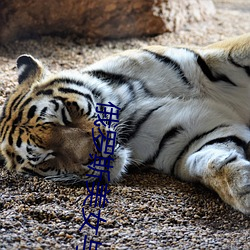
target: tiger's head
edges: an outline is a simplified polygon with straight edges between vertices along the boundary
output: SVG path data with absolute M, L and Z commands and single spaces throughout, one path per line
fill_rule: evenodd
M 95 123 L 97 119 L 95 96 L 89 88 L 85 86 L 84 81 L 81 80 L 82 75 L 77 76 L 73 73 L 63 73 L 59 75 L 54 75 L 48 72 L 43 66 L 41 62 L 28 55 L 24 55 L 19 57 L 17 61 L 18 75 L 18 85 L 14 92 L 7 99 L 2 112 L 2 116 L 0 122 L 0 153 L 4 158 L 8 169 L 37 175 L 64 182 L 75 183 L 86 181 L 93 181 L 101 174 L 100 169 L 105 170 L 102 175 L 107 182 L 109 170 L 110 181 L 114 181 L 119 178 L 124 171 L 129 158 L 129 151 L 118 144 L 119 139 L 117 139 L 113 154 L 108 157 L 111 157 L 110 164 L 113 167 L 108 170 L 106 165 L 100 160 L 99 164 L 104 166 L 94 167 L 93 165 L 95 158 L 102 157 L 107 158 L 107 153 L 104 153 L 103 147 L 107 146 L 110 142 L 107 138 L 107 134 L 115 134 L 114 128 L 105 126 L 99 123 L 97 127 Z M 98 151 L 96 145 L 102 146 L 102 151 Z M 93 134 L 97 138 L 99 139 L 93 140 Z M 100 133 L 105 136 L 96 136 Z M 102 145 L 100 140 L 103 139 Z

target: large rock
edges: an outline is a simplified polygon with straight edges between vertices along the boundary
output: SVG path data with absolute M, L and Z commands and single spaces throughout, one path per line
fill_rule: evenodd
M 169 31 L 173 31 L 178 29 L 185 23 L 204 20 L 214 13 L 215 9 L 212 0 L 109 0 L 9 0 L 0 0 L 0 43 L 4 43 L 12 41 L 16 39 L 34 37 L 42 35 L 55 34 L 61 35 L 74 33 L 85 37 L 101 39 L 106 38 L 137 37 L 144 35 L 154 35 Z

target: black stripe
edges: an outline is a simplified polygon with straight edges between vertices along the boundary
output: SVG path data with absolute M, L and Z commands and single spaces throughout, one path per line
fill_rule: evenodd
M 130 81 L 132 79 L 126 76 L 121 74 L 117 74 L 109 72 L 108 72 L 101 70 L 92 70 L 94 71 L 85 72 L 87 73 L 91 76 L 107 82 L 110 84 L 117 83 L 115 84 L 121 85 Z
M 21 136 L 19 136 L 16 143 L 16 146 L 20 148 L 22 143 L 22 141 Z
M 16 143 L 17 147 L 19 147 L 20 148 L 22 143 L 22 139 L 21 136 L 24 132 L 24 130 L 20 128 L 19 131 L 19 135 Z
M 213 133 L 214 132 L 219 129 L 231 126 L 229 125 L 221 124 L 223 125 L 220 125 L 212 129 L 201 134 L 197 135 L 189 141 L 179 154 L 176 159 L 172 167 L 171 172 L 173 175 L 174 173 L 174 171 L 177 163 L 189 149 L 193 144 L 199 140 L 200 140 L 209 134 Z
M 0 166 L 5 166 L 6 164 L 6 158 L 2 155 L 0 155 Z
M 27 156 L 27 159 L 30 161 L 36 162 L 40 160 L 40 157 L 38 156 L 31 157 Z
M 124 111 L 128 106 L 131 102 L 131 99 L 130 101 L 124 104 L 123 105 L 120 111 L 120 113 Z M 117 106 L 121 106 L 121 102 L 120 104 L 119 102 Z
M 227 137 L 223 137 L 217 138 L 207 142 L 201 147 L 195 152 L 197 152 L 201 150 L 205 147 L 209 145 L 218 144 L 223 144 L 228 142 L 232 142 L 236 144 L 238 146 L 244 149 L 245 153 L 247 148 L 247 143 L 238 137 L 236 136 L 225 136 Z
M 9 126 L 8 124 L 6 127 L 4 126 L 1 132 L 1 139 L 4 140 L 4 138 L 5 138 L 8 131 L 10 127 Z M 3 129 L 6 128 L 6 129 L 3 134 Z
M 1 138 L 3 138 L 6 136 L 2 136 L 4 134 L 6 134 L 7 130 L 7 128 L 4 133 L 4 129 L 5 129 L 7 124 L 11 117 L 11 112 L 10 110 L 9 115 L 7 119 L 5 119 L 4 123 L 3 121 L 5 117 L 2 116 L 1 119 L 1 127 L 2 127 L 1 129 Z M 4 115 L 5 115 L 6 109 L 6 102 L 4 106 L 4 111 L 2 112 L 5 112 L 1 114 Z
M 21 98 L 22 101 L 22 99 L 25 95 L 20 94 L 16 96 L 12 102 L 12 104 L 11 102 L 9 106 L 12 108 L 15 107 L 16 103 L 17 101 L 18 103 L 18 99 L 20 102 L 19 98 Z
M 91 89 L 92 92 L 95 97 L 98 98 L 101 96 L 102 92 L 96 89 Z
M 67 101 L 69 99 L 61 96 L 54 96 L 53 99 L 55 100 L 59 100 L 60 102 L 59 103 L 57 102 L 60 108 L 61 104 L 60 106 L 61 102 L 60 104 L 61 101 L 65 106 L 65 104 Z
M 157 60 L 166 64 L 170 66 L 173 70 L 177 72 L 178 75 L 186 85 L 191 86 L 190 82 L 189 81 L 186 77 L 183 71 L 178 63 L 169 57 L 162 55 L 156 53 L 148 50 L 143 50 L 149 53 L 154 56 Z
M 135 99 L 136 98 L 136 94 L 134 88 L 135 87 L 131 84 L 127 84 L 126 86 L 128 87 L 130 92 L 128 93 L 131 93 L 132 97 L 131 98 L 130 97 L 131 101 Z
M 192 50 L 187 48 L 184 49 L 192 53 L 196 56 L 197 63 L 200 67 L 203 73 L 210 81 L 214 82 L 223 81 L 228 83 L 233 86 L 237 86 L 236 84 L 229 79 L 226 75 L 219 73 L 215 72 L 213 73 L 211 69 L 209 67 L 205 61 L 199 54 Z
M 123 143 L 127 143 L 132 137 L 136 137 L 135 136 L 138 132 L 143 124 L 149 119 L 153 112 L 157 110 L 163 106 L 160 105 L 155 108 L 150 110 L 145 114 L 135 123 L 133 122 L 135 119 L 135 114 L 132 115 L 132 117 L 128 118 L 126 122 L 124 123 L 126 126 L 125 130 L 129 129 L 129 132 L 126 132 L 120 131 L 121 142 Z
M 22 170 L 26 173 L 32 176 L 38 176 L 43 177 L 43 176 L 32 170 L 27 168 L 28 167 L 23 167 Z
M 33 152 L 33 151 L 32 147 L 28 146 L 26 146 L 26 150 L 28 154 L 32 154 Z M 29 141 L 28 140 L 28 145 L 31 145 Z
M 32 98 L 29 98 L 21 105 L 20 110 L 22 109 L 32 101 Z
M 12 124 L 13 126 L 17 126 L 20 121 L 21 123 L 23 112 L 23 110 L 21 110 L 18 114 L 18 116 L 13 120 Z
M 250 76 L 250 67 L 248 66 L 244 66 L 234 61 L 234 60 L 231 55 L 231 51 L 230 50 L 228 57 L 229 62 L 233 64 L 234 66 L 238 67 L 243 68 L 248 76 Z
M 85 83 L 81 81 L 68 78 L 58 78 L 56 79 L 52 81 L 51 81 L 49 85 L 51 86 L 57 83 L 62 83 L 71 84 L 79 86 L 86 86 L 86 84 Z
M 229 79 L 226 75 L 217 73 L 215 77 L 212 72 L 206 63 L 202 58 L 200 55 L 198 55 L 197 60 L 197 62 L 203 72 L 207 77 L 209 80 L 213 82 L 222 81 L 229 83 L 234 86 L 238 86 L 236 84 Z
M 99 79 L 100 80 L 104 81 L 109 85 L 114 85 L 116 84 L 118 86 L 123 85 L 127 86 L 134 99 L 136 95 L 133 87 L 131 83 L 132 80 L 136 80 L 121 74 L 117 74 L 100 70 L 95 70 L 86 72 L 87 73 L 91 76 Z M 125 108 L 126 104 L 125 104 L 122 110 Z M 128 101 L 131 102 L 131 101 L 132 100 Z
M 141 89 L 149 96 L 152 97 L 156 96 L 145 86 L 146 84 L 141 81 L 140 80 L 141 85 Z
M 17 107 L 23 99 L 26 96 L 24 95 L 22 96 L 21 94 L 19 95 L 14 99 L 12 103 L 8 104 L 6 99 L 6 101 L 3 109 L 3 111 L 2 116 L 5 116 L 7 107 L 7 104 L 10 108 L 8 109 L 10 110 L 8 116 L 5 121 L 3 125 L 2 124 L 1 135 L 2 135 L 7 122 L 11 119 L 12 115 L 12 108 L 14 112 L 15 111 Z M 1 117 L 1 121 L 5 118 L 3 117 Z M 6 131 L 5 132 L 6 134 Z
M 19 131 L 19 135 L 21 136 L 24 132 L 24 130 L 20 128 Z
M 101 96 L 102 92 L 95 88 L 93 89 L 90 88 L 93 86 L 89 86 L 85 83 L 83 81 L 71 79 L 69 78 L 58 78 L 50 82 L 50 86 L 55 84 L 58 83 L 64 83 L 72 85 L 81 86 L 87 87 L 85 88 L 91 91 L 92 91 L 93 95 L 96 97 L 97 97 Z
M 95 97 L 98 97 L 102 95 L 102 92 L 95 88 L 93 89 L 89 88 L 92 86 L 87 86 L 87 84 L 82 81 L 78 80 L 76 80 L 68 78 L 58 78 L 52 81 L 51 81 L 49 85 L 53 85 L 57 83 L 64 83 L 72 85 L 80 86 L 84 86 L 85 87 L 92 92 Z M 80 92 L 76 93 L 75 91 L 75 94 L 85 95 L 85 97 L 89 99 L 92 103 L 94 106 L 94 103 L 90 95 L 88 94 L 84 94 Z M 65 98 L 61 98 L 62 99 L 64 99 L 63 101 L 67 99 Z M 61 99 L 59 98 L 58 96 L 57 98 L 55 97 L 57 99 Z
M 48 109 L 47 107 L 44 107 L 41 111 L 39 116 L 37 117 L 36 122 L 40 121 L 41 119 L 42 121 L 45 116 Z
M 37 106 L 36 105 L 32 105 L 29 110 L 27 116 L 28 119 L 32 119 L 34 116 L 37 109 Z
M 176 126 L 178 127 L 175 127 L 165 133 L 160 142 L 158 148 L 152 157 L 150 157 L 143 163 L 148 164 L 154 164 L 154 163 L 159 155 L 163 149 L 166 143 L 178 135 L 181 131 L 181 130 L 185 130 L 180 126 Z
M 18 116 L 13 122 L 10 132 L 9 131 L 9 136 L 8 140 L 10 145 L 14 144 L 13 143 L 13 139 L 12 134 L 13 136 L 16 129 L 19 119 L 19 115 L 21 114 L 22 116 L 22 112 L 20 112 Z
M 55 112 L 58 111 L 59 107 L 59 105 L 57 101 L 53 100 L 49 101 L 55 105 L 55 109 L 54 110 Z
M 24 163 L 24 159 L 19 155 L 17 155 L 16 158 L 17 163 L 19 164 L 23 164 Z
M 0 123 L 2 123 L 3 120 L 6 116 L 6 111 L 7 107 L 5 106 L 7 106 L 7 102 L 9 101 L 8 97 L 5 101 L 4 105 L 3 106 L 0 119 Z M 2 133 L 3 128 L 2 126 L 1 135 Z
M 36 95 L 36 96 L 43 95 L 52 95 L 53 94 L 53 90 L 52 89 L 48 89 L 46 90 L 42 90 L 37 92 Z
M 122 104 L 120 103 L 117 104 L 117 106 L 123 105 L 122 106 L 120 110 L 120 112 L 122 112 L 126 109 L 129 104 L 133 102 L 136 98 L 136 94 L 134 88 L 132 84 L 126 84 L 126 85 L 129 89 L 129 94 L 130 92 L 131 96 L 127 102 Z
M 7 122 L 6 120 L 4 124 L 1 119 L 2 124 L 1 127 L 2 125 L 1 131 L 1 135 L 0 133 L 1 138 L 4 138 L 9 126 L 6 127 Z M 6 128 L 5 133 L 4 131 L 5 127 Z M 3 135 L 4 134 L 4 137 Z
M 153 94 L 145 87 L 145 83 L 138 79 L 129 77 L 122 74 L 117 74 L 100 70 L 95 70 L 86 72 L 87 73 L 93 77 L 95 77 L 101 80 L 106 82 L 110 85 L 112 84 L 123 85 L 127 85 L 129 89 L 135 98 L 135 93 L 133 88 L 133 84 L 132 83 L 136 81 L 140 83 L 140 87 L 145 93 L 146 94 L 150 96 L 153 96 Z
M 86 114 L 88 117 L 91 113 L 92 109 L 92 104 L 91 106 L 90 102 L 88 102 L 88 112 Z
M 19 121 L 19 117 L 16 117 L 13 122 L 12 125 L 16 127 L 18 124 L 20 120 Z M 19 114 L 20 114 L 20 113 L 19 112 Z
M 8 106 L 10 106 L 10 111 L 7 118 L 6 119 L 2 126 L 1 132 L 1 136 L 3 133 L 6 135 L 7 131 L 7 130 L 6 128 L 5 133 L 4 131 L 4 127 L 5 128 L 8 121 L 11 120 L 12 114 L 12 108 L 15 111 L 18 106 L 22 100 L 23 100 L 26 95 L 27 94 L 21 95 L 21 94 L 19 95 L 15 98 L 11 104 L 8 103 Z M 3 113 L 5 116 L 7 102 L 6 100 L 4 107 L 4 111 L 3 112 L 5 113 Z M 5 118 L 3 117 L 2 116 L 1 121 Z M 21 110 L 23 106 L 22 104 L 21 108 Z M 3 137 L 2 138 L 6 137 L 5 136 Z
M 41 128 L 45 130 L 50 126 L 45 126 L 47 125 L 51 125 L 51 128 L 53 126 L 57 126 L 52 122 L 42 122 L 44 123 L 36 124 L 35 125 L 36 128 L 42 127 Z
M 94 103 L 91 96 L 89 95 L 91 94 L 86 94 L 81 92 L 74 89 L 68 88 L 62 88 L 62 87 L 57 90 L 63 93 L 70 93 L 80 95 L 86 98 L 94 105 Z
M 45 107 L 41 110 L 40 115 L 41 116 L 45 116 L 46 113 L 48 108 L 46 107 Z
M 65 110 L 64 107 L 61 111 L 62 119 L 64 124 L 66 125 L 70 124 L 70 120 L 69 122 L 66 116 Z
M 13 101 L 10 106 L 11 106 L 11 109 L 12 107 L 15 112 L 16 109 L 19 105 L 23 99 L 26 95 L 26 94 L 23 95 L 21 94 L 17 96 Z
M 13 106 L 13 111 L 17 111 L 16 110 L 20 104 L 24 99 L 26 96 L 25 94 L 23 97 L 22 95 L 22 98 L 17 102 L 15 106 Z
M 13 143 L 12 133 L 10 131 L 8 139 L 9 145 L 12 145 Z
M 202 71 L 207 77 L 209 80 L 215 82 L 213 81 L 217 81 L 217 80 L 214 76 L 212 72 L 206 63 L 201 57 L 200 55 L 197 55 L 197 62 L 200 67 Z
M 237 156 L 235 156 L 229 160 L 227 160 L 226 164 L 232 163 L 233 162 L 237 160 Z

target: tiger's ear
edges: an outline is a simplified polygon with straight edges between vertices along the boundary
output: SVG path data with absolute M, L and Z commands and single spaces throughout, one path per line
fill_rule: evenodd
M 41 62 L 33 58 L 32 56 L 28 55 L 21 55 L 17 60 L 18 76 L 18 80 L 19 84 L 27 84 L 30 86 L 36 81 L 40 80 L 42 78 L 43 72 L 43 66 Z
M 243 35 L 234 37 L 209 45 L 207 48 L 212 49 L 223 51 L 222 53 L 217 53 L 217 63 L 221 63 L 224 64 L 224 59 L 230 61 L 235 65 L 239 67 L 246 67 L 246 69 L 249 73 L 250 57 L 250 33 L 248 33 Z

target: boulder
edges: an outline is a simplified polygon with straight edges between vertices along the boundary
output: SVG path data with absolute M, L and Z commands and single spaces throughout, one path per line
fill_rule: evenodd
M 92 39 L 121 38 L 128 37 L 151 36 L 163 33 L 169 31 L 175 31 L 181 28 L 185 24 L 197 21 L 205 20 L 215 13 L 215 9 L 212 0 L 183 0 L 179 1 L 175 0 L 41 0 L 0 0 L 0 43 L 10 42 L 17 39 L 32 38 L 43 35 L 62 35 L 75 34 Z

